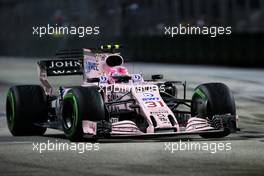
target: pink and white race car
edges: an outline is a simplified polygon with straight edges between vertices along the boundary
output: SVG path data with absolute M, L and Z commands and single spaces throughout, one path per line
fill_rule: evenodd
M 20 85 L 11 87 L 8 92 L 6 102 L 6 110 L 8 126 L 10 131 L 13 135 L 43 135 L 47 128 L 63 130 L 67 138 L 73 141 L 80 141 L 86 138 L 96 139 L 94 138 L 147 137 L 171 136 L 191 134 L 198 134 L 203 137 L 207 138 L 214 137 L 223 137 L 237 131 L 237 125 L 238 117 L 236 114 L 235 102 L 232 94 L 228 87 L 222 83 L 208 83 L 200 85 L 195 89 L 191 99 L 186 99 L 186 82 L 176 81 L 164 81 L 162 75 L 153 75 L 151 80 L 144 80 L 143 75 L 130 73 L 123 65 L 123 58 L 117 51 L 120 45 L 107 45 L 97 49 L 64 50 L 57 52 L 54 59 L 50 60 L 43 60 L 38 62 L 38 68 L 41 85 Z M 83 82 L 81 86 L 69 87 L 61 87 L 57 90 L 51 86 L 47 78 L 50 76 L 61 76 L 64 75 L 83 75 Z M 178 95 L 181 91 L 182 96 Z

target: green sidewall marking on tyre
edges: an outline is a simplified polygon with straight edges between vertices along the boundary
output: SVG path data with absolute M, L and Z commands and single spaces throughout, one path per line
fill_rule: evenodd
M 194 94 L 195 94 L 202 98 L 203 99 L 207 100 L 207 98 L 205 94 L 204 94 L 199 88 L 195 90 Z
M 9 90 L 7 95 L 11 100 L 11 105 L 12 111 L 12 115 L 10 120 L 13 121 L 15 116 L 15 100 L 12 92 L 10 91 Z
M 79 118 L 78 107 L 76 97 L 75 98 L 74 94 L 70 93 L 68 93 L 64 96 L 63 100 L 67 100 L 68 99 L 73 101 L 74 106 L 73 109 L 74 107 L 74 112 L 75 116 L 74 121 L 70 130 L 71 135 L 74 131 L 74 128 L 71 128 L 77 125 L 78 119 Z

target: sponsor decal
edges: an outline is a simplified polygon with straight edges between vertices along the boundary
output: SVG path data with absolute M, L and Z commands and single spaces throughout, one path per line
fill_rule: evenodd
M 59 60 L 55 61 L 48 62 L 48 69 L 56 69 L 68 67 L 68 68 L 73 67 L 81 67 L 81 62 L 78 60 L 72 60 L 58 61 Z
M 108 79 L 108 77 L 106 76 L 101 76 L 99 77 L 100 83 L 107 83 Z
M 142 78 L 140 74 L 133 74 L 132 77 L 132 79 L 134 82 L 141 81 Z
M 168 121 L 168 119 L 165 114 L 159 114 L 155 115 L 157 116 L 159 120 L 163 123 L 167 123 Z
M 164 114 L 156 114 L 157 117 L 166 117 L 166 115 Z
M 72 59 L 69 59 L 65 60 L 57 60 L 45 61 L 47 71 L 47 75 L 49 76 L 56 75 L 66 75 L 77 74 L 82 74 L 82 70 L 81 69 L 82 65 L 82 61 L 80 60 Z
M 206 95 L 199 89 L 199 88 L 195 90 L 194 94 L 196 94 L 202 98 L 203 99 L 207 99 Z
M 156 111 L 150 111 L 150 114 L 154 115 L 157 114 L 166 114 L 170 113 L 166 110 L 160 110 Z
M 92 70 L 99 71 L 98 66 L 99 65 L 95 62 L 87 61 L 85 61 L 84 66 L 85 72 L 88 73 Z
M 96 134 L 97 128 L 97 123 L 95 122 L 90 121 L 86 120 L 84 120 L 82 121 L 83 131 L 85 133 L 92 134 Z
M 143 93 L 143 96 L 146 97 L 154 97 L 154 94 L 150 93 Z
M 82 73 L 78 70 L 77 69 L 71 70 L 61 69 L 63 70 L 57 70 L 47 71 L 47 74 L 50 75 L 63 75 L 67 74 L 72 75 L 70 74 L 80 73 L 80 74 Z
M 168 123 L 168 119 L 164 117 L 159 117 L 159 120 L 163 123 Z
M 144 101 L 157 101 L 161 99 L 158 97 L 154 97 L 154 94 L 150 93 L 143 93 L 143 96 L 146 97 L 141 99 Z
M 61 86 L 59 88 L 60 92 L 60 96 L 63 97 L 65 93 L 65 89 Z
M 157 101 L 161 99 L 157 97 L 151 97 L 149 98 L 142 98 L 143 101 Z

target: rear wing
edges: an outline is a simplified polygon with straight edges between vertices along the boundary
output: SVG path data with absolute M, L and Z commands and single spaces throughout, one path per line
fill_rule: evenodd
M 77 50 L 61 50 L 57 52 L 56 51 L 55 57 L 54 59 L 48 60 L 42 60 L 38 62 L 38 70 L 40 82 L 41 82 L 47 94 L 51 95 L 52 93 L 52 87 L 48 81 L 48 77 L 50 76 L 54 76 L 75 75 L 82 75 L 84 74 L 83 63 L 84 55 L 85 55 L 91 52 L 91 50 L 87 49 L 79 49 Z
M 48 77 L 53 76 L 76 75 L 83 75 L 83 80 L 85 81 L 91 78 L 98 78 L 103 72 L 103 66 L 112 66 L 113 62 L 116 64 L 117 60 L 121 65 L 123 62 L 123 58 L 119 55 L 115 54 L 116 50 L 120 49 L 120 45 L 104 45 L 100 48 L 86 49 L 64 50 L 57 51 L 54 58 L 50 60 L 42 60 L 38 62 L 38 68 L 39 78 L 41 83 L 45 90 L 48 95 L 52 95 L 52 87 L 48 81 Z
M 87 49 L 80 49 L 64 50 L 60 50 L 56 52 L 55 57 L 53 60 L 43 60 L 38 62 L 38 65 L 43 74 L 46 74 L 46 76 L 53 76 L 74 75 L 80 75 L 84 74 L 85 70 L 88 67 L 93 67 L 93 63 L 89 63 L 89 65 L 88 66 L 85 62 L 84 64 L 84 59 L 92 55 L 92 51 L 98 53 L 102 53 L 106 52 L 113 53 L 117 50 L 120 49 L 120 45 L 103 45 L 99 48 Z
M 83 73 L 83 60 L 81 59 L 57 59 L 55 60 L 43 60 L 38 62 L 38 65 L 42 72 L 45 72 L 46 76 L 54 76 L 73 75 L 82 75 Z
M 57 52 L 55 56 L 55 59 L 51 60 L 42 60 L 38 62 L 38 65 L 41 71 L 47 75 L 45 76 L 54 76 L 73 75 L 82 75 L 83 73 L 83 60 L 85 53 L 90 51 L 91 50 L 84 49 L 80 49 L 78 50 L 62 50 Z

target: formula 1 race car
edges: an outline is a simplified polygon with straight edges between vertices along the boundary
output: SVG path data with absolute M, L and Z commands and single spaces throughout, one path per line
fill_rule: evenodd
M 235 102 L 232 94 L 229 88 L 223 83 L 210 83 L 202 84 L 195 88 L 191 99 L 186 99 L 186 82 L 178 81 L 164 81 L 162 75 L 152 75 L 152 80 L 144 80 L 143 75 L 129 73 L 127 69 L 123 66 L 123 59 L 118 50 L 120 45 L 106 45 L 96 49 L 64 50 L 58 51 L 53 60 L 42 60 L 38 62 L 38 69 L 41 85 L 20 85 L 11 87 L 8 92 L 6 102 L 6 114 L 8 126 L 13 136 L 30 135 L 43 135 L 47 128 L 63 130 L 67 138 L 72 141 L 80 141 L 86 138 L 96 139 L 100 138 L 133 137 L 148 137 L 171 136 L 193 134 L 198 134 L 205 138 L 214 138 L 223 137 L 237 131 L 237 125 L 238 117 L 236 114 Z M 83 81 L 81 86 L 66 87 L 60 86 L 58 90 L 51 86 L 47 78 L 50 76 L 61 76 L 64 75 L 83 75 Z M 180 89 L 182 93 L 181 98 L 179 94 Z

